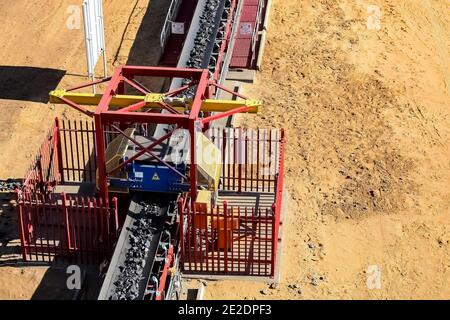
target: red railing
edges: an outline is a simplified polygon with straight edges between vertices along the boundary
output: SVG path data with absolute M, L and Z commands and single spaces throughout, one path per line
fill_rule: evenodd
M 185 219 L 187 234 L 184 239 L 184 245 L 182 249 L 183 270 L 190 273 L 226 275 L 263 276 L 273 276 L 274 272 L 273 253 L 273 231 L 276 227 L 275 222 L 275 214 L 271 207 L 267 208 L 243 207 L 229 207 L 226 202 L 208 211 L 197 208 L 195 214 L 188 209 L 184 214 L 188 218 Z
M 278 251 L 278 243 L 280 242 L 279 233 L 279 228 L 281 224 L 281 216 L 283 203 L 282 203 L 284 188 L 284 155 L 285 137 L 285 133 L 283 129 L 280 131 L 281 135 L 280 138 L 278 168 L 276 189 L 275 192 L 275 202 L 273 208 L 274 213 L 275 211 L 275 225 L 277 226 L 273 231 L 273 253 L 272 259 L 274 266 L 276 263 L 276 255 Z
M 75 121 L 60 121 L 56 119 L 55 126 L 51 129 L 27 173 L 25 178 L 23 188 L 17 192 L 18 203 L 17 208 L 23 259 L 29 261 L 50 261 L 61 259 L 90 264 L 102 262 L 111 252 L 113 243 L 117 237 L 118 223 L 118 217 L 117 198 L 110 201 L 95 197 L 94 193 L 95 189 L 92 184 L 95 180 L 95 149 L 93 124 L 89 122 Z M 91 186 L 92 192 L 87 195 L 67 195 L 63 192 L 55 192 L 56 188 L 66 185 L 77 186 Z
M 60 139 L 60 152 L 61 166 L 60 168 L 62 181 L 95 183 L 96 171 L 96 153 L 94 152 L 95 146 L 95 134 L 94 123 L 91 121 L 60 121 L 56 120 L 56 126 Z
M 222 162 L 221 189 L 226 190 L 231 190 L 239 192 L 275 192 L 280 170 L 281 153 L 284 134 L 282 130 L 275 129 L 271 130 L 261 129 L 256 130 L 240 128 L 212 128 L 206 134 L 222 152 Z
M 85 264 L 98 264 L 109 257 L 113 243 L 117 237 L 118 224 L 117 209 L 117 199 L 113 199 L 111 204 L 95 198 L 71 197 L 64 194 L 50 194 L 46 196 L 41 194 L 19 193 L 19 200 L 18 209 L 23 259 L 29 261 L 52 261 L 59 259 Z
M 44 142 L 39 149 L 38 153 L 33 160 L 25 176 L 24 183 L 28 191 L 45 193 L 46 189 L 50 188 L 61 181 L 60 170 L 59 172 L 60 164 L 58 154 L 58 147 L 60 143 L 57 128 L 55 125 L 48 133 Z
M 95 183 L 96 163 L 95 152 L 93 152 L 95 147 L 95 141 L 94 136 L 95 130 L 92 122 L 84 121 L 62 121 L 56 118 L 54 127 L 49 131 L 44 142 L 41 146 L 37 155 L 33 160 L 31 165 L 27 171 L 25 176 L 24 183 L 28 191 L 39 191 L 45 194 L 45 189 L 65 182 L 75 183 L 79 182 L 90 183 Z
M 208 134 L 218 148 L 222 150 L 223 164 L 221 183 L 217 204 L 211 208 L 201 204 L 196 204 L 195 211 L 191 211 L 191 206 L 180 203 L 179 208 L 182 224 L 180 237 L 182 241 L 181 253 L 183 270 L 188 273 L 216 275 L 259 276 L 274 277 L 277 254 L 284 179 L 284 145 L 285 139 L 283 130 L 255 130 L 226 128 L 228 129 L 212 129 Z

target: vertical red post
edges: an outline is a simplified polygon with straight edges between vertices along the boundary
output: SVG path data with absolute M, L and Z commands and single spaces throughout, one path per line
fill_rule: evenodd
M 24 201 L 24 199 L 19 199 L 19 193 L 17 193 L 17 202 L 18 204 L 17 209 L 19 217 L 20 238 L 22 250 L 22 257 L 25 262 L 27 259 L 27 253 L 25 239 L 25 238 L 24 217 L 23 212 L 24 205 L 22 201 Z
M 222 130 L 222 158 L 223 162 L 222 166 L 223 172 L 222 170 L 223 180 L 223 188 L 225 189 L 229 188 L 230 181 L 229 166 L 230 160 L 228 157 L 228 163 L 226 163 L 226 158 L 227 160 L 226 153 L 226 145 L 227 147 L 226 135 L 225 126 Z M 218 129 L 218 136 L 220 136 L 220 132 Z M 231 148 L 228 142 L 229 149 Z M 228 171 L 225 171 L 227 167 Z
M 102 210 L 105 217 L 105 227 L 104 231 L 105 237 L 104 235 L 106 245 L 106 249 L 105 256 L 105 258 L 108 253 L 109 255 L 111 236 L 111 232 L 110 227 L 111 229 L 111 223 L 110 225 L 111 219 L 110 212 L 109 203 L 108 199 L 105 199 L 104 203 L 103 210 Z
M 215 234 L 216 239 L 217 257 L 217 272 L 219 272 L 220 274 L 221 264 L 221 256 L 219 248 L 219 240 L 218 236 L 220 223 L 220 206 L 221 205 L 217 204 L 215 212 L 216 212 L 215 221 L 216 219 L 216 236 Z
M 276 219 L 277 213 L 277 208 L 275 204 L 276 203 L 272 204 L 272 212 L 273 216 L 272 223 L 272 244 L 271 265 L 271 270 L 270 275 L 272 278 L 275 274 L 276 253 L 277 249 L 277 245 L 278 241 L 277 236 L 278 232 L 277 231 L 278 227 L 277 222 L 277 217 Z
M 208 212 L 208 216 L 210 218 L 210 222 L 209 225 L 211 226 L 210 229 L 211 234 L 210 237 L 212 246 L 211 247 L 211 267 L 213 274 L 215 270 L 215 238 L 213 226 L 216 224 L 217 226 L 217 221 L 214 221 L 214 213 L 215 207 L 212 203 L 210 212 Z M 209 268 L 209 258 L 208 256 L 206 261 L 207 265 L 207 268 Z M 208 232 L 208 229 L 205 231 Z M 207 219 L 208 222 L 208 217 Z
M 89 262 L 89 252 L 90 242 L 88 239 L 88 232 L 86 220 L 87 216 L 87 208 L 86 206 L 87 202 L 87 198 L 83 197 L 81 197 L 81 206 L 80 215 L 81 229 L 84 248 L 82 248 L 81 256 L 83 260 L 83 254 L 87 262 Z
M 117 233 L 119 228 L 118 213 L 118 201 L 117 197 L 113 197 L 112 200 L 112 202 L 114 210 L 114 224 L 115 222 L 114 231 L 116 238 L 118 234 Z
M 204 99 L 210 99 L 211 95 L 211 90 L 210 85 L 207 85 L 205 89 Z M 210 128 L 210 124 L 209 122 L 205 124 L 204 123 L 202 130 L 204 132 L 208 131 Z M 212 115 L 212 113 L 208 112 L 204 112 L 204 117 L 207 117 Z
M 190 146 L 190 178 L 191 206 L 192 212 L 195 212 L 195 205 L 197 193 L 197 162 L 196 151 L 197 153 L 196 146 L 196 130 L 195 126 L 196 120 L 189 120 L 189 128 Z
M 106 177 L 106 160 L 105 149 L 104 132 L 100 114 L 96 113 L 94 117 L 95 125 L 95 132 L 97 160 L 98 179 L 97 184 L 100 193 L 100 197 L 104 199 L 108 199 L 108 193 Z
M 272 272 L 272 277 L 274 274 L 274 272 L 278 241 L 279 228 L 282 203 L 282 196 L 284 185 L 284 155 L 285 133 L 283 129 L 281 131 L 280 144 L 280 148 L 278 173 L 276 185 L 276 195 L 275 204 L 273 204 L 272 208 L 274 216 L 273 225 L 273 240 L 272 265 L 273 263 Z
M 99 215 L 99 229 L 96 233 L 100 235 L 101 248 L 102 252 L 101 253 L 101 257 L 102 261 L 105 258 L 106 254 L 106 249 L 105 228 L 105 220 L 103 208 L 104 204 L 104 200 L 100 197 L 97 208 L 97 215 Z
M 88 197 L 87 200 L 87 207 L 86 211 L 87 219 L 87 230 L 89 245 L 89 250 L 88 261 L 90 262 L 94 261 L 94 252 L 96 248 L 95 247 L 95 243 L 93 240 L 93 230 L 92 226 L 91 217 L 92 211 L 91 213 L 92 205 L 92 199 Z
M 188 234 L 186 238 L 187 242 L 188 254 L 188 260 L 189 262 L 188 267 L 189 271 L 192 271 L 192 241 L 193 235 L 192 237 L 193 230 L 192 223 L 191 225 L 192 220 L 192 216 L 191 205 L 189 202 L 185 207 L 186 209 L 187 217 L 186 221 L 187 225 L 186 229 L 187 229 Z M 192 199 L 189 199 L 190 202 L 192 202 Z
M 224 272 L 227 273 L 228 271 L 228 220 L 228 208 L 227 201 L 224 201 L 223 203 L 224 219 L 224 240 L 225 244 L 224 255 Z M 219 226 L 219 231 L 220 229 L 220 224 Z
M 237 251 L 238 249 L 237 255 L 238 253 L 237 264 L 237 269 L 238 273 L 241 273 L 241 236 L 239 232 L 237 238 L 238 242 L 238 246 Z M 241 207 L 238 206 L 237 209 L 238 215 L 238 219 L 242 218 L 241 217 Z M 239 227 L 240 229 L 240 226 Z
M 67 252 L 69 255 L 72 247 L 70 230 L 69 215 L 67 205 L 67 198 L 65 192 L 61 193 L 62 202 L 63 210 L 65 217 L 65 223 L 67 240 L 68 252 Z
M 237 141 L 238 141 L 238 146 L 237 150 L 238 150 L 237 156 L 238 166 L 238 192 L 241 193 L 242 191 L 242 156 L 243 158 L 242 151 L 242 128 L 239 128 L 239 137 Z
M 82 257 L 82 234 L 79 216 L 80 215 L 80 211 L 79 198 L 76 196 L 74 196 L 72 208 L 73 221 L 74 241 L 74 253 L 77 258 L 81 258 L 80 259 L 81 264 L 83 262 Z M 70 197 L 69 200 L 72 204 L 71 198 Z
M 41 193 L 41 194 L 45 194 L 44 183 L 44 179 L 42 167 L 42 155 L 40 151 L 37 159 L 38 183 Z

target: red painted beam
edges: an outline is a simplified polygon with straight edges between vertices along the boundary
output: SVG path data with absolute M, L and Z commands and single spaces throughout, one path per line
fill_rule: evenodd
M 96 109 L 96 114 L 98 114 L 109 109 L 109 104 L 118 87 L 121 80 L 122 71 L 122 67 L 117 67 L 119 68 L 116 68 L 112 77 L 108 85 L 106 90 L 103 95 Z
M 129 112 L 141 109 L 142 108 L 146 105 L 146 101 L 142 101 L 131 105 L 130 106 L 119 109 L 121 113 L 122 112 Z
M 214 86 L 234 96 L 236 96 L 246 100 L 249 99 L 248 97 L 241 94 L 237 92 L 231 90 L 223 86 L 218 83 L 214 82 L 210 82 L 210 85 Z
M 199 69 L 201 72 L 201 77 L 200 77 L 196 92 L 191 109 L 189 116 L 189 119 L 194 120 L 196 120 L 200 111 L 202 105 L 202 101 L 205 97 L 205 94 L 207 90 L 209 82 L 208 80 L 209 78 L 209 71 L 206 69 Z
M 168 273 L 169 268 L 173 260 L 174 252 L 173 245 L 170 245 L 169 251 L 167 255 L 160 279 L 159 285 L 157 289 L 158 294 L 156 296 L 155 300 L 162 300 L 163 298 L 161 295 L 164 291 Z
M 129 79 L 123 76 L 122 75 L 122 80 L 124 81 L 137 90 L 144 94 L 150 93 L 149 92 L 140 86 Z
M 197 84 L 197 82 L 195 81 L 193 81 L 187 85 L 181 87 L 173 90 L 171 91 L 166 92 L 164 95 L 168 97 L 175 95 L 182 92 L 183 91 Z
M 59 97 L 59 99 L 63 101 L 69 106 L 86 115 L 91 117 L 94 113 L 84 108 L 72 101 L 68 99 L 63 97 Z
M 109 81 L 111 80 L 111 77 L 107 77 L 109 78 L 102 79 L 92 82 L 93 81 L 86 82 L 82 84 L 72 87 L 68 89 L 66 89 L 67 92 L 72 91 L 83 88 L 94 85 Z
M 250 107 L 246 106 L 243 106 L 224 112 L 217 113 L 211 116 L 204 118 L 201 120 L 203 125 L 204 125 L 210 122 L 226 117 L 230 116 L 237 113 L 246 112 L 250 110 Z
M 189 78 L 200 79 L 203 69 L 179 68 L 162 67 L 158 67 L 126 66 L 122 66 L 122 72 L 125 77 L 142 76 L 158 77 L 179 78 Z

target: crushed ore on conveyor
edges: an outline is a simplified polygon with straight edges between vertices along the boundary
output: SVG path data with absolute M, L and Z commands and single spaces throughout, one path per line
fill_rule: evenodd
M 199 69 L 204 67 L 203 64 L 206 51 L 210 42 L 212 36 L 215 31 L 214 24 L 215 26 L 215 18 L 220 4 L 220 0 L 208 0 L 206 4 L 202 14 L 200 18 L 199 30 L 196 35 L 194 42 L 194 46 L 190 53 L 190 57 L 186 63 L 186 67 Z M 192 98 L 195 94 L 195 86 L 184 91 L 183 97 L 188 98 Z M 191 79 L 184 79 L 183 84 L 185 85 L 189 83 Z
M 9 179 L 5 180 L 0 180 L 0 191 L 3 192 L 13 192 L 17 190 L 22 189 L 23 185 L 23 181 L 16 179 Z
M 156 231 L 154 218 L 160 215 L 161 209 L 157 204 L 149 204 L 142 203 L 143 208 L 139 217 L 136 218 L 130 231 L 129 239 L 131 246 L 126 255 L 124 265 L 119 266 L 120 274 L 114 283 L 115 287 L 115 292 L 111 295 L 110 300 L 133 300 L 139 298 L 139 285 L 148 255 L 151 242 L 153 236 Z

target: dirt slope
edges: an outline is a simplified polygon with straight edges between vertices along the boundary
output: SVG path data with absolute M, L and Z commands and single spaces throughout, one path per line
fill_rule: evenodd
M 283 127 L 287 130 L 286 185 L 291 197 L 285 223 L 282 263 L 282 282 L 276 289 L 269 289 L 265 283 L 208 282 L 207 298 L 289 298 L 293 299 L 332 298 L 450 298 L 450 115 L 450 36 L 450 3 L 446 0 L 377 1 L 382 13 L 380 30 L 369 30 L 367 25 L 369 1 L 325 0 L 274 0 L 264 64 L 256 85 L 246 87 L 247 93 L 264 100 L 264 113 L 259 117 L 247 116 L 240 123 L 250 127 Z M 381 289 L 369 290 L 366 284 L 370 265 L 377 265 L 381 271 Z

